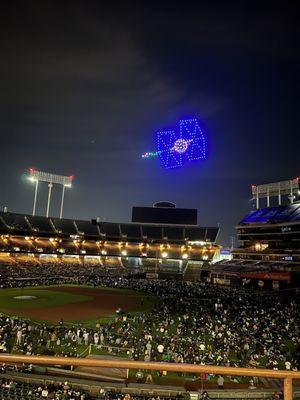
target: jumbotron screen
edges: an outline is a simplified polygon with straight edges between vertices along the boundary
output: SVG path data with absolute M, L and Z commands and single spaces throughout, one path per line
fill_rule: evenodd
M 186 225 L 197 225 L 197 209 L 170 208 L 158 207 L 132 207 L 132 222 L 139 223 L 154 223 L 163 224 Z

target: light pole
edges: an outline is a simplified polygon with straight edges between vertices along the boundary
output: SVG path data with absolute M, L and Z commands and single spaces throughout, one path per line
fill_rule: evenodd
M 39 181 L 37 180 L 35 180 L 35 187 L 34 200 L 33 207 L 33 211 L 32 215 L 34 216 L 35 215 L 36 207 L 37 197 L 38 185 Z
M 62 185 L 62 195 L 61 199 L 60 212 L 59 216 L 62 218 L 63 212 L 65 189 L 67 187 L 71 187 L 74 177 L 70 176 L 58 175 L 46 172 L 38 171 L 32 168 L 29 171 L 29 177 L 30 181 L 35 182 L 35 190 L 34 195 L 33 210 L 32 215 L 35 215 L 36 211 L 37 196 L 38 192 L 39 183 L 40 181 L 48 183 L 48 193 L 46 213 L 46 217 L 49 217 L 51 199 L 52 189 L 54 184 Z
M 51 198 L 51 194 L 53 185 L 51 181 L 48 185 L 48 196 L 47 205 L 46 216 L 48 219 L 49 215 L 50 204 Z
M 62 188 L 62 195 L 61 200 L 60 215 L 60 219 L 62 219 L 63 211 L 64 197 L 65 191 L 65 187 L 67 186 L 63 185 Z

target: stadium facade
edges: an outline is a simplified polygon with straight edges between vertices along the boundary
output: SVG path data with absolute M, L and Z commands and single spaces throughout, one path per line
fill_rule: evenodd
M 9 259 L 26 264 L 31 257 L 41 263 L 63 262 L 72 264 L 105 267 L 110 273 L 123 275 L 133 274 L 152 279 L 157 278 L 170 278 L 183 279 L 188 281 L 201 280 L 230 287 L 241 286 L 258 289 L 280 289 L 300 287 L 300 202 L 255 210 L 246 215 L 239 223 L 236 228 L 240 246 L 231 251 L 232 259 L 212 263 L 220 252 L 220 247 L 216 243 L 219 227 L 206 227 L 197 225 L 197 209 L 177 209 L 173 203 L 161 202 L 151 207 L 133 207 L 132 223 L 107 222 L 96 219 L 89 221 L 70 219 L 51 218 L 5 212 L 0 212 L 0 261 L 4 263 Z
M 118 223 L 101 221 L 97 219 L 87 221 L 27 215 L 5 212 L 0 212 L 0 253 L 2 260 L 6 257 L 12 258 L 16 261 L 21 260 L 23 256 L 32 257 L 41 262 L 54 258 L 68 262 L 74 262 L 106 266 L 126 272 L 149 274 L 149 277 L 157 277 L 165 272 L 195 277 L 200 275 L 201 267 L 212 260 L 219 247 L 215 244 L 219 229 L 218 227 L 205 227 L 197 225 L 197 210 L 177 209 L 172 203 L 162 202 L 150 207 L 133 207 L 133 219 L 147 222 Z
M 259 287 L 269 289 L 290 288 L 300 285 L 300 202 L 296 202 L 292 204 L 273 207 L 267 207 L 252 211 L 242 219 L 236 227 L 238 239 L 241 245 L 232 251 L 233 259 L 229 261 L 222 261 L 214 265 L 207 274 L 207 278 L 214 283 L 226 285 L 239 285 Z

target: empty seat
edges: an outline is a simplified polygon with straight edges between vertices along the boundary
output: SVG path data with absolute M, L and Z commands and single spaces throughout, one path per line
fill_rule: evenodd
M 163 228 L 163 236 L 168 238 L 170 240 L 178 241 L 182 241 L 183 239 L 184 228 L 183 227 L 175 226 L 167 226 Z
M 85 221 L 77 220 L 75 222 L 77 226 L 79 232 L 82 233 L 87 236 L 99 236 L 99 232 L 97 226 L 93 224 L 89 221 Z
M 278 206 L 279 211 L 274 217 L 272 220 L 272 222 L 276 223 L 277 222 L 283 222 L 289 220 L 293 215 L 295 213 L 299 210 L 300 210 L 300 205 L 299 203 L 297 204 L 292 204 L 287 206 L 279 207 Z
M 158 240 L 162 240 L 162 228 L 161 226 L 149 225 L 142 225 L 142 232 L 143 236 L 147 238 L 152 240 L 154 239 Z
M 28 220 L 35 231 L 53 234 L 54 232 L 54 230 L 52 224 L 51 226 L 50 219 L 45 217 L 39 216 L 28 216 Z
M 12 229 L 16 230 L 29 231 L 30 229 L 30 227 L 27 222 L 24 215 L 11 213 L 2 213 L 1 215 L 6 224 L 7 225 Z
M 115 223 L 104 222 L 100 222 L 99 225 L 100 231 L 101 233 L 106 235 L 106 238 L 112 238 L 120 240 L 121 238 L 120 233 L 119 224 Z
M 272 218 L 276 216 L 280 210 L 280 208 L 278 207 L 271 207 L 273 208 L 269 208 L 267 212 L 266 212 L 261 216 L 258 218 L 257 218 L 256 222 L 262 223 L 265 222 L 269 222 Z
M 245 217 L 243 219 L 240 223 L 241 224 L 250 223 L 259 222 L 259 220 L 264 214 L 268 212 L 269 209 L 267 208 L 263 208 L 265 209 L 261 209 L 253 211 L 252 211 Z
M 125 236 L 129 239 L 136 239 L 140 240 L 141 238 L 141 228 L 139 224 L 121 224 L 120 227 L 122 235 L 127 235 Z
M 198 227 L 187 227 L 185 230 L 185 238 L 190 241 L 205 241 L 206 239 L 206 228 Z
M 78 233 L 73 220 L 67 219 L 51 218 L 52 221 L 57 231 L 61 233 L 70 235 L 74 235 L 78 234 Z
M 300 208 L 299 208 L 294 212 L 293 213 L 289 218 L 289 221 L 296 221 L 300 220 Z

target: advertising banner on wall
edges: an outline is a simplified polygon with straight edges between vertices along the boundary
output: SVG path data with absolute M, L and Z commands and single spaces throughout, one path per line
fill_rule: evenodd
M 257 272 L 253 273 L 247 273 L 241 274 L 241 277 L 244 278 L 260 279 L 260 280 L 264 279 L 271 280 L 284 281 L 288 283 L 290 283 L 291 277 L 290 272 Z

